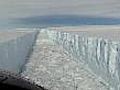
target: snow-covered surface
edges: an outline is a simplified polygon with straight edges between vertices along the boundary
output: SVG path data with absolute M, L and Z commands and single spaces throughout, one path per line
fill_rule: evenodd
M 120 53 L 119 26 L 112 26 L 104 27 L 106 26 L 101 27 L 93 26 L 87 27 L 89 26 L 83 26 L 81 27 L 58 27 L 42 29 L 39 32 L 36 43 L 32 50 L 34 50 L 28 59 L 30 59 L 29 60 L 23 69 L 22 75 L 33 80 L 34 81 L 38 84 L 43 86 L 51 90 L 104 90 L 108 90 L 108 88 L 114 88 L 109 90 L 119 90 L 120 88 L 120 69 L 119 71 L 120 65 Z M 6 41 L 0 43 L 0 66 L 2 69 L 6 69 L 14 72 L 18 72 L 21 70 L 21 66 L 25 63 L 25 59 L 28 54 L 29 49 L 33 43 L 35 36 L 37 32 L 30 32 L 25 34 L 24 35 L 22 30 L 21 36 L 15 39 L 16 38 L 11 38 L 10 40 L 6 38 Z M 3 35 L 3 32 L 0 34 Z M 5 38 L 8 35 L 6 34 Z M 4 38 L 2 39 L 0 40 L 4 40 Z M 15 37 L 17 36 L 12 36 Z
M 97 36 L 99 33 L 92 36 L 86 36 L 89 35 L 89 31 L 88 32 L 87 34 L 80 35 L 79 34 L 63 32 L 57 31 L 57 29 L 53 31 L 51 29 L 51 31 L 43 29 L 44 32 L 46 32 L 50 39 L 56 43 L 58 43 L 58 45 L 62 45 L 66 51 L 67 51 L 72 54 L 76 59 L 77 57 L 78 62 L 81 62 L 88 66 L 89 69 L 91 69 L 91 73 L 92 72 L 98 76 L 98 78 L 101 78 L 105 80 L 105 82 L 109 83 L 109 86 L 114 87 L 115 90 L 119 90 L 120 83 L 120 69 L 119 71 L 120 65 L 120 57 L 119 59 L 120 53 L 120 44 L 119 40 L 117 41 L 112 40 L 107 38 L 101 37 L 103 36 L 99 37 Z M 106 33 L 105 35 L 109 34 L 110 36 L 109 31 L 107 31 L 108 33 L 105 32 Z M 104 31 L 100 34 L 104 36 L 104 32 Z M 94 33 L 94 31 L 91 31 L 90 33 Z M 119 33 L 119 30 L 118 31 Z
M 25 63 L 26 56 L 27 56 L 34 41 L 36 33 L 35 31 L 3 31 L 5 32 L 0 32 L 0 69 L 12 71 L 11 72 L 19 73 L 20 72 L 22 67 Z
M 7 31 L 0 31 L 0 43 L 4 42 L 15 39 L 29 33 L 34 32 L 32 31 L 25 31 L 25 28 L 23 32 L 23 30 L 17 30 L 9 31 L 11 30 Z
M 108 90 L 108 89 L 107 85 L 103 82 L 98 80 L 94 75 L 84 68 L 84 67 L 80 62 L 76 62 L 74 57 L 70 54 L 63 48 L 62 44 L 60 45 L 55 44 L 54 42 L 49 39 L 46 33 L 41 31 L 42 32 L 38 35 L 36 43 L 34 47 L 33 48 L 33 52 L 30 57 L 28 62 L 25 66 L 24 72 L 22 74 L 23 76 L 32 80 L 39 85 L 41 85 L 48 89 L 49 90 Z M 49 33 L 50 35 L 50 32 Z
M 56 27 L 49 27 L 46 29 L 62 32 L 60 31 L 71 33 L 77 34 L 81 36 L 92 37 L 104 38 L 107 39 L 116 41 L 120 41 L 120 25 L 85 25 L 81 26 L 70 26 Z

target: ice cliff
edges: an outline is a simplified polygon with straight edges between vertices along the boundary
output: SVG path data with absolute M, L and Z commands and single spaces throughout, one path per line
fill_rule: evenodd
M 85 67 L 87 68 L 98 77 L 98 79 L 104 80 L 105 83 L 110 86 L 110 90 L 120 90 L 120 42 L 108 39 L 106 39 L 102 37 L 81 35 L 78 34 L 52 30 L 46 29 L 42 29 L 41 28 L 40 33 L 45 34 L 46 37 L 44 38 L 48 38 L 50 42 L 55 44 L 62 45 L 67 52 L 68 50 L 68 53 L 73 55 L 75 58 L 76 62 L 82 62 L 84 66 Z M 28 33 L 15 39 L 14 39 L 0 43 L 0 69 L 5 69 L 14 72 L 18 73 L 21 71 L 21 67 L 25 64 L 26 60 L 26 56 L 28 55 L 35 40 L 37 33 L 37 31 L 29 33 Z
M 0 43 L 0 69 L 7 70 L 11 71 L 12 72 L 18 73 L 21 72 L 22 67 L 25 63 L 26 61 L 26 57 L 29 53 L 33 44 L 35 40 L 35 37 L 37 33 L 36 31 L 29 32 L 28 30 L 29 33 L 27 33 L 16 38 L 3 42 Z
M 57 31 L 53 30 L 55 31 L 43 29 L 42 28 L 41 32 L 45 32 L 46 33 L 48 38 L 52 41 L 57 44 L 63 45 L 64 49 L 65 49 L 71 54 L 75 57 L 77 62 L 82 62 L 84 66 L 89 68 L 97 77 L 102 79 L 103 80 L 110 86 L 110 90 L 120 90 L 120 42 L 107 39 L 98 37 L 100 38 L 93 36 L 95 37 L 89 37 L 71 33 Z

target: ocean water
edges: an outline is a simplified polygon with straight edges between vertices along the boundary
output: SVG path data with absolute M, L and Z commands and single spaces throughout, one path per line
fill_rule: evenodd
M 95 16 L 97 17 L 85 16 L 69 15 L 50 15 L 46 16 L 35 16 L 23 18 L 18 18 L 7 20 L 3 20 L 0 24 L 0 28 L 16 28 L 21 27 L 25 28 L 23 27 L 27 28 L 25 27 L 30 28 L 43 27 L 58 26 L 74 26 L 89 25 L 120 25 L 120 18 L 113 18 L 103 17 L 99 17 Z

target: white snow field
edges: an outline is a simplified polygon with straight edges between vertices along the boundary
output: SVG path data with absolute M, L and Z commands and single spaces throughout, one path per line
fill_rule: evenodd
M 40 33 L 37 38 L 37 40 L 35 45 L 33 48 L 33 52 L 28 62 L 25 66 L 26 68 L 24 72 L 22 74 L 23 76 L 32 80 L 39 85 L 40 85 L 49 90 L 108 90 L 108 86 L 103 82 L 98 80 L 95 76 L 84 68 L 80 62 L 78 62 L 74 61 L 74 58 L 64 49 L 62 45 L 55 45 L 54 42 L 50 41 L 46 35 L 44 34 L 46 33 Z
M 120 28 L 119 26 L 101 26 L 99 29 L 98 26 L 84 26 L 80 27 L 53 27 L 42 29 L 41 28 L 40 33 L 37 38 L 36 44 L 33 49 L 33 52 L 27 64 L 26 63 L 26 68 L 24 72 L 23 71 L 23 76 L 24 76 L 33 80 L 40 85 L 41 85 L 48 89 L 53 90 L 106 90 L 119 90 L 120 75 L 119 72 L 119 62 L 120 62 L 119 58 L 120 52 L 119 53 L 120 43 L 119 35 L 120 31 L 119 32 Z
M 1 31 L 0 36 L 0 69 L 7 70 L 12 72 L 19 73 L 26 78 L 32 80 L 37 84 L 46 88 L 49 90 L 119 90 L 120 88 L 120 69 L 119 71 L 120 65 L 120 39 L 119 41 L 120 26 L 83 26 L 81 27 L 53 27 L 41 29 L 33 31 L 27 31 L 24 27 L 21 31 L 21 29 L 15 29 L 19 31 Z

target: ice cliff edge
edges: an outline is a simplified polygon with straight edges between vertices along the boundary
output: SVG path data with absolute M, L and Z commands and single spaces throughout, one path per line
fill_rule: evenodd
M 12 31 L 6 32 L 8 31 L 4 32 L 0 32 L 4 35 L 0 37 L 2 38 L 0 39 L 2 39 L 3 36 L 3 39 L 1 43 L 0 41 L 0 69 L 6 70 L 17 73 L 20 73 L 23 65 L 25 64 L 27 55 L 28 55 L 32 47 L 32 46 L 34 43 L 36 37 L 37 31 L 26 31 L 20 30 L 22 31 L 18 30 L 20 31 Z M 15 38 L 10 38 L 13 37 Z M 16 38 L 15 36 L 16 34 Z
M 72 33 L 65 32 L 54 30 L 44 29 L 40 31 L 43 33 L 44 32 L 50 40 L 57 44 L 59 44 L 63 46 L 64 48 L 65 49 L 77 59 L 77 62 L 83 62 L 83 64 L 89 68 L 97 77 L 103 79 L 112 89 L 109 90 L 120 90 L 120 56 L 120 42 L 118 41 L 111 40 L 100 37 L 99 38 L 94 36 L 95 37 L 89 37 L 82 35 L 80 35 Z

